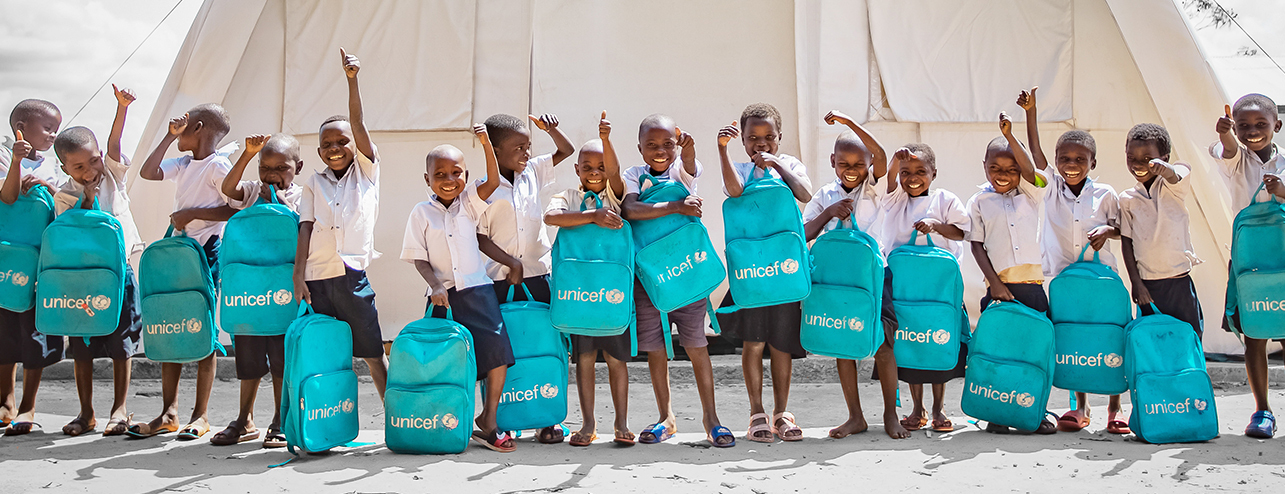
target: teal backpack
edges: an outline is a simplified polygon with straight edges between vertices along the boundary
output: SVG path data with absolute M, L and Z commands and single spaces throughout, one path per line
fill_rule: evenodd
M 629 330 L 633 351 L 636 355 L 636 320 L 634 306 L 634 253 L 633 234 L 629 223 L 625 221 L 620 229 L 604 228 L 592 223 L 576 227 L 560 228 L 552 247 L 553 266 L 550 278 L 551 297 L 550 312 L 553 327 L 565 333 L 589 336 L 615 336 Z M 595 199 L 598 208 L 602 207 L 601 197 L 586 190 L 586 196 Z M 586 210 L 583 201 L 579 210 Z
M 1165 443 L 1206 441 L 1216 438 L 1219 434 L 1215 397 L 1207 370 L 1200 339 L 1190 324 L 1159 312 L 1152 304 L 1153 315 L 1139 317 L 1128 325 L 1126 332 L 1125 366 L 1132 405 L 1129 426 L 1139 439 L 1156 444 Z
M 1054 326 L 1056 358 L 1053 387 L 1092 394 L 1117 395 L 1128 389 L 1123 366 L 1125 350 L 1125 327 L 1132 319 L 1131 298 L 1120 277 L 1114 270 L 1099 261 L 1099 252 L 1094 252 L 1092 261 L 1085 261 L 1084 256 L 1090 245 L 1085 245 L 1076 263 L 1070 264 L 1049 283 L 1049 316 Z
M 1027 431 L 1036 431 L 1045 416 L 1054 368 L 1054 330 L 1052 324 L 1045 315 L 1018 302 L 997 302 L 992 303 L 981 315 L 969 349 L 961 407 L 964 413 L 975 418 Z
M 223 347 L 219 344 L 213 314 L 215 299 L 214 283 L 204 251 L 199 242 L 182 232 L 175 236 L 172 225 L 164 237 L 148 246 L 139 262 L 139 283 L 144 349 L 149 360 L 168 363 L 183 363 L 201 360 L 210 355 L 216 350 L 223 352 Z
M 801 345 L 810 353 L 837 358 L 859 360 L 872 357 L 885 340 L 881 316 L 885 269 L 879 245 L 872 236 L 853 227 L 849 218 L 847 228 L 838 228 L 821 235 L 812 245 L 810 255 L 814 260 L 816 268 L 811 277 L 812 286 L 810 294 L 802 301 Z
M 52 197 L 45 187 L 32 187 L 28 192 L 22 195 L 11 205 L 0 202 L 0 308 L 15 312 L 25 312 L 35 307 L 35 291 L 42 235 L 47 226 L 55 220 L 55 207 Z
M 285 336 L 285 364 L 280 412 L 283 431 L 290 451 L 319 452 L 346 444 L 356 438 L 359 431 L 357 377 L 352 369 L 352 339 L 350 325 L 329 316 L 314 313 L 310 305 L 303 303 L 298 310 L 298 316 L 288 329 Z
M 394 339 L 389 357 L 389 371 L 384 401 L 385 409 L 385 443 L 394 452 L 408 454 L 459 454 L 467 449 L 473 428 L 472 421 L 475 409 L 476 361 L 472 336 L 466 328 L 454 321 L 449 306 L 446 319 L 431 318 L 431 305 L 425 318 L 409 323 Z
M 915 244 L 918 233 L 917 229 L 911 233 L 910 241 L 889 253 L 887 263 L 893 274 L 892 297 L 899 327 L 895 333 L 894 354 L 899 367 L 932 371 L 952 370 L 958 365 L 960 346 L 970 338 L 968 316 L 963 307 L 963 282 L 959 262 L 951 252 L 935 245 L 930 235 L 925 235 L 926 245 Z
M 811 277 L 812 268 L 800 212 L 789 186 L 779 179 L 767 175 L 756 179 L 752 171 L 741 195 L 724 201 L 723 206 L 729 290 L 736 305 L 719 309 L 721 313 L 733 312 L 741 308 L 763 307 L 798 301 L 807 298 L 812 288 Z
M 700 218 L 678 214 L 670 214 L 657 218 L 631 222 L 636 251 L 635 260 L 637 277 L 655 307 L 660 311 L 667 354 L 672 358 L 673 352 L 667 313 L 682 307 L 704 299 L 715 331 L 718 332 L 718 324 L 707 297 L 724 281 L 726 273 Z M 645 203 L 656 203 L 682 201 L 691 194 L 679 181 L 660 181 L 648 174 L 640 176 L 640 185 L 650 180 L 654 185 L 641 193 L 638 200 Z
M 1285 205 L 1273 200 L 1257 202 L 1257 196 L 1265 187 L 1260 185 L 1252 203 L 1238 213 L 1234 220 L 1231 253 L 1231 266 L 1225 306 L 1229 322 L 1235 322 L 1230 316 L 1239 313 L 1240 328 L 1232 328 L 1251 338 L 1262 339 L 1285 339 L 1285 256 L 1280 254 L 1285 251 Z
M 568 365 L 569 343 L 566 335 L 553 328 L 550 322 L 549 304 L 534 301 L 524 283 L 522 287 L 528 301 L 513 302 L 514 287 L 510 285 L 507 301 L 499 306 L 515 357 L 515 364 L 508 369 L 502 395 L 496 413 L 497 427 L 502 430 L 517 431 L 560 425 L 567 417 L 568 399 L 565 392 L 568 386 Z M 483 393 L 487 389 L 483 381 Z
M 119 325 L 123 301 L 126 269 L 126 253 L 121 224 L 112 214 L 99 210 L 95 200 L 95 210 L 71 209 L 59 215 L 43 232 L 36 289 L 36 327 L 42 333 L 53 336 L 92 337 L 112 334 Z
M 293 298 L 293 273 L 298 233 L 298 215 L 286 206 L 276 202 L 275 188 L 270 186 L 271 203 L 261 200 L 255 205 L 238 212 L 228 220 L 225 228 L 219 261 L 222 278 L 221 297 L 219 303 L 220 326 L 233 335 L 271 336 L 282 335 L 296 316 L 298 303 Z

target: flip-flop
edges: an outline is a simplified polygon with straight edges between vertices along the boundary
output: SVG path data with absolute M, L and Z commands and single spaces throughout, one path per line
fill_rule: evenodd
M 149 424 L 132 424 L 126 432 L 127 438 L 136 439 L 150 438 L 159 435 L 173 433 L 177 431 L 176 427 L 166 425 L 154 430 L 150 430 L 146 433 L 141 433 L 141 427 Z
M 1129 434 L 1132 432 L 1127 421 L 1124 421 L 1116 419 L 1118 412 L 1108 412 L 1108 422 L 1106 430 L 1108 433 L 1117 434 Z
M 110 419 L 104 428 L 102 435 L 105 437 L 123 435 L 127 432 L 131 424 L 132 414 L 123 419 Z
M 669 439 L 676 433 L 676 427 L 672 429 L 664 426 L 663 423 L 655 423 L 644 429 L 639 435 L 638 442 L 645 444 L 657 444 Z M 651 440 L 644 437 L 649 434 L 651 435 Z
M 590 446 L 592 442 L 598 439 L 596 432 L 587 435 L 579 431 L 575 431 L 570 437 L 569 443 L 571 446 L 582 447 Z
M 908 431 L 914 431 L 924 428 L 928 423 L 928 418 L 922 414 L 917 420 L 915 417 L 907 416 L 900 421 L 900 424 Z
M 1085 428 L 1090 424 L 1091 418 L 1083 414 L 1078 410 L 1071 410 L 1062 415 L 1057 421 L 1057 430 L 1064 432 L 1077 432 Z
M 25 435 L 31 432 L 36 428 L 43 430 L 43 426 L 35 422 L 23 421 L 13 421 L 4 430 L 4 436 L 16 436 Z
M 504 453 L 509 453 L 515 451 L 516 447 L 512 444 L 513 440 L 510 434 L 506 431 L 501 431 L 497 430 L 489 435 L 481 431 L 475 431 L 472 435 L 472 439 L 480 443 L 485 447 L 494 451 Z M 507 441 L 510 446 L 503 446 Z
M 282 448 L 287 446 L 287 441 L 285 436 L 281 433 L 279 429 L 275 429 L 270 427 L 264 437 L 263 448 Z
M 1249 437 L 1264 439 L 1269 439 L 1273 437 L 1277 428 L 1274 416 L 1271 411 L 1259 410 L 1252 415 L 1250 423 L 1245 430 L 1245 435 Z
M 86 433 L 93 432 L 96 428 L 96 424 L 91 426 L 88 421 L 78 417 L 63 427 L 62 431 L 64 435 L 71 437 L 76 437 Z M 81 430 L 74 432 L 69 432 L 67 428 L 74 424 L 79 425 Z
M 750 416 L 750 423 L 745 438 L 751 441 L 763 443 L 771 443 L 775 442 L 775 438 L 773 437 L 774 431 L 769 422 L 769 416 L 765 413 L 757 413 Z M 755 425 L 755 421 L 762 419 L 762 424 Z M 758 433 L 767 433 L 760 437 Z
M 215 434 L 210 441 L 211 444 L 217 446 L 224 446 L 233 445 L 257 439 L 261 436 L 258 429 L 244 429 L 239 422 L 234 420 L 222 431 Z
M 623 436 L 621 431 L 617 430 L 615 433 L 615 438 L 613 439 L 613 443 L 623 446 L 631 446 L 635 445 L 635 438 L 632 432 L 628 431 L 622 432 L 628 436 Z
M 543 444 L 561 444 L 566 436 L 566 432 L 561 424 L 557 425 L 548 427 L 539 430 L 536 435 L 537 441 Z
M 735 438 L 728 428 L 720 425 L 715 427 L 707 433 L 707 440 L 712 446 L 720 448 L 729 448 L 735 446 Z M 718 440 L 723 438 L 727 438 L 731 440 L 725 443 L 720 443 Z
M 190 423 L 182 427 L 176 439 L 183 441 L 189 441 L 197 439 L 209 432 L 208 423 L 204 429 L 198 428 Z
M 801 441 L 803 437 L 803 430 L 797 426 L 795 416 L 789 412 L 782 412 L 774 416 L 773 423 L 773 433 L 784 441 L 790 442 Z M 776 422 L 784 422 L 784 427 L 776 427 Z M 789 434 L 793 432 L 797 432 L 797 434 Z
M 1058 432 L 1058 426 L 1051 421 L 1045 418 L 1035 431 L 1031 431 L 1031 433 L 1042 435 L 1050 435 Z M 1059 420 L 1056 414 L 1046 411 L 1046 416 L 1051 416 Z
M 934 420 L 932 426 L 931 430 L 935 432 L 939 432 L 944 433 L 953 432 L 954 430 L 953 424 L 950 419 L 945 419 L 944 421 L 940 421 Z

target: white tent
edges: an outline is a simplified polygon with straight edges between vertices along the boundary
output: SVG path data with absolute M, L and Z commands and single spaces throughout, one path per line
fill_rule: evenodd
M 494 113 L 557 113 L 575 143 L 596 137 L 597 116 L 604 109 L 614 124 L 623 164 L 637 163 L 635 126 L 647 113 L 666 112 L 696 138 L 706 173 L 700 180 L 700 193 L 716 206 L 722 198 L 714 135 L 749 103 L 768 102 L 780 109 L 785 119 L 783 151 L 800 157 L 810 168 L 815 185 L 833 179 L 827 156 L 839 130 L 820 119 L 829 109 L 839 109 L 865 121 L 890 151 L 908 142 L 926 142 L 936 150 L 940 171 L 936 183 L 967 200 L 985 179 L 980 164 L 985 144 L 998 133 L 995 116 L 1002 110 L 1021 117 L 1014 100 L 1019 90 L 1038 84 L 1043 138 L 1047 150 L 1061 133 L 1074 127 L 1091 131 L 1099 143 L 1097 177 L 1121 190 L 1134 184 L 1123 161 L 1124 134 L 1135 123 L 1154 122 L 1167 126 L 1174 139 L 1174 157 L 1192 165 L 1191 227 L 1197 254 L 1207 261 L 1193 270 L 1206 318 L 1206 351 L 1240 353 L 1240 342 L 1219 330 L 1233 213 L 1214 162 L 1205 151 L 1225 99 L 1179 8 L 1170 0 L 666 0 L 643 2 L 576 0 L 388 0 L 357 2 L 330 0 L 208 0 L 197 15 L 135 153 L 136 162 L 151 151 L 170 118 L 201 102 L 221 102 L 233 117 L 231 141 L 250 133 L 287 132 L 300 136 L 309 173 L 322 167 L 311 146 L 322 118 L 347 110 L 338 48 L 361 57 L 366 119 L 383 158 L 381 209 L 375 242 L 384 255 L 370 269 L 386 338 L 423 313 L 425 285 L 411 266 L 398 260 L 405 221 L 413 204 L 427 198 L 422 176 L 424 154 L 436 144 L 451 143 L 463 149 L 473 173 L 481 173 L 483 160 L 466 127 Z M 172 185 L 131 181 L 135 215 L 146 240 L 160 237 L 172 206 Z M 971 257 L 962 259 L 967 281 L 966 299 L 975 318 L 983 280 Z M 719 245 L 723 234 L 720 208 L 707 205 L 705 223 Z M 560 188 L 576 184 L 571 166 L 560 166 Z M 548 137 L 535 135 L 535 152 L 553 151 Z

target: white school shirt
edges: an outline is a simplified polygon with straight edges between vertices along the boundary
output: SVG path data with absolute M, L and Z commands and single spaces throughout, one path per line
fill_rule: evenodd
M 436 195 L 431 193 L 428 201 L 418 203 L 412 210 L 408 219 L 400 258 L 413 264 L 416 259 L 429 262 L 435 275 L 445 288 L 460 290 L 493 283 L 487 273 L 478 242 L 478 220 L 487 204 L 480 199 L 475 185 L 469 184 L 448 208 L 439 202 Z
M 100 209 L 110 213 L 121 223 L 127 256 L 143 250 L 144 245 L 130 209 L 130 200 L 127 192 L 126 179 L 130 160 L 122 154 L 122 163 L 103 155 L 105 177 L 99 187 L 98 200 Z M 56 213 L 61 214 L 70 209 L 79 208 L 84 196 L 84 187 L 76 180 L 68 180 L 54 196 Z
M 967 235 L 971 227 L 968 211 L 962 201 L 952 192 L 942 189 L 930 189 L 925 195 L 911 198 L 899 184 L 893 192 L 886 194 L 882 201 L 881 234 L 875 236 L 880 240 L 885 256 L 898 247 L 909 243 L 915 223 L 922 219 L 931 218 L 945 224 L 953 225 L 959 228 Z M 948 239 L 937 233 L 930 234 L 935 245 L 949 251 L 957 258 L 961 256 L 962 242 Z M 923 235 L 918 233 L 916 243 L 927 244 L 921 240 Z
M 1090 244 L 1087 233 L 1098 227 L 1105 225 L 1119 227 L 1119 198 L 1111 186 L 1086 177 L 1080 195 L 1075 196 L 1060 173 L 1048 173 L 1051 177 L 1049 189 L 1044 198 L 1045 213 L 1041 241 L 1043 256 L 1044 276 L 1054 277 L 1072 263 L 1077 261 L 1083 247 Z M 1107 243 L 1099 252 L 1099 260 L 1113 270 L 1117 270 L 1116 260 Z M 1086 260 L 1092 260 L 1093 252 L 1091 247 L 1084 255 Z
M 1156 177 L 1149 190 L 1140 183 L 1120 193 L 1120 223 L 1122 236 L 1132 239 L 1134 253 L 1140 277 L 1145 280 L 1167 279 L 1185 274 L 1202 261 L 1195 256 L 1190 234 L 1189 215 L 1184 202 L 1191 189 L 1185 179 L 1190 174 L 1190 168 L 1181 162 L 1172 165 L 1180 180 L 1177 184 L 1171 184 L 1162 177 Z
M 518 259 L 522 264 L 524 278 L 548 274 L 551 269 L 551 245 L 543 223 L 543 211 L 540 205 L 541 190 L 552 185 L 555 180 L 553 154 L 545 154 L 529 159 L 521 173 L 515 174 L 512 184 L 501 175 L 500 184 L 486 201 L 487 206 L 478 221 L 481 233 L 488 236 L 506 253 Z M 487 257 L 487 272 L 493 280 L 505 279 L 509 268 Z M 475 187 L 485 184 L 485 177 L 474 182 Z
M 819 217 L 826 208 L 844 199 L 853 199 L 854 210 L 850 218 L 858 229 L 871 235 L 882 245 L 884 241 L 878 237 L 882 234 L 879 222 L 882 214 L 881 201 L 886 195 L 886 189 L 881 193 L 873 175 L 867 175 L 867 179 L 851 191 L 846 191 L 840 179 L 836 179 L 824 185 L 812 195 L 811 199 L 803 209 L 802 219 L 805 224 Z M 828 221 L 820 232 L 824 233 L 838 228 L 840 221 L 837 217 Z
M 345 265 L 357 271 L 365 270 L 373 260 L 381 254 L 374 249 L 374 230 L 379 208 L 379 163 L 377 150 L 374 150 L 377 159 L 373 160 L 356 151 L 354 161 L 342 178 L 337 178 L 332 170 L 327 167 L 318 171 L 305 182 L 299 204 L 300 222 L 314 222 L 305 270 L 305 281 L 329 279 L 345 275 Z
M 233 166 L 224 151 L 237 149 L 231 146 L 227 146 L 201 160 L 196 160 L 191 154 L 162 161 L 160 168 L 164 180 L 176 182 L 174 211 L 192 208 L 210 208 L 223 206 L 228 204 L 221 192 L 222 181 Z M 192 220 L 185 228 L 188 236 L 193 238 L 203 245 L 213 236 L 221 236 L 225 225 L 225 221 Z
M 703 173 L 703 167 L 699 160 L 695 162 L 697 172 L 693 175 L 687 173 L 680 157 L 664 172 L 658 175 L 652 174 L 649 164 L 637 165 L 626 169 L 623 175 L 626 191 L 626 195 L 633 194 L 640 194 L 644 188 L 640 186 L 640 178 L 645 174 L 650 174 L 660 181 L 676 180 L 683 184 L 691 195 L 697 195 L 697 188 L 696 179 Z
M 61 168 L 61 165 L 52 153 L 46 154 L 41 152 L 39 160 L 31 160 L 25 157 L 21 159 L 22 174 L 34 176 L 51 184 L 56 188 L 60 188 L 71 179 Z M 0 176 L 7 174 L 12 160 L 12 148 L 0 147 Z
M 240 181 L 236 188 L 243 193 L 243 199 L 239 201 L 227 196 L 224 197 L 228 205 L 239 210 L 243 210 L 255 205 L 258 201 L 264 186 L 261 181 Z M 290 210 L 298 212 L 299 208 L 299 204 L 302 197 L 302 187 L 292 182 L 289 187 L 283 191 L 277 190 L 278 199 L 283 201 Z
M 568 189 L 553 196 L 549 205 L 545 210 L 545 214 L 556 211 L 565 211 L 580 212 L 582 203 L 585 211 L 590 211 L 598 209 L 598 203 L 588 198 L 588 194 L 582 189 L 578 187 Z M 602 204 L 602 208 L 608 209 L 618 213 L 622 211 L 621 200 L 615 196 L 614 192 L 608 183 L 602 193 L 598 194 Z
M 764 169 L 758 169 L 752 161 L 741 163 L 732 162 L 732 166 L 739 184 L 744 186 L 752 173 L 759 178 L 764 176 L 763 172 L 766 171 L 771 178 L 783 179 L 775 168 L 770 166 Z M 806 167 L 801 161 L 794 157 L 786 154 L 780 154 L 775 156 L 782 161 L 784 166 L 800 183 L 805 190 L 812 190 L 812 185 Z M 725 185 L 722 192 L 729 196 Z
M 1219 164 L 1220 173 L 1226 181 L 1235 213 L 1250 205 L 1255 192 L 1261 184 L 1265 173 L 1285 175 L 1285 159 L 1276 143 L 1271 144 L 1271 155 L 1267 162 L 1263 162 L 1257 153 L 1250 151 L 1244 144 L 1239 142 L 1234 157 L 1223 160 L 1222 154 L 1224 149 L 1221 141 L 1216 141 L 1209 147 L 1209 152 Z M 1265 190 L 1257 195 L 1261 202 L 1275 197 Z M 1274 198 L 1279 202 L 1285 202 L 1279 198 Z
M 968 204 L 971 228 L 964 238 L 970 242 L 982 242 L 993 267 L 1004 283 L 1043 282 L 1042 253 L 1040 238 L 1040 205 L 1046 192 L 1045 188 L 1039 187 L 1019 177 L 1017 187 L 1004 194 L 997 193 L 989 182 L 983 185 L 980 191 L 971 197 Z M 1035 174 L 1047 182 L 1049 178 L 1046 171 L 1036 169 Z

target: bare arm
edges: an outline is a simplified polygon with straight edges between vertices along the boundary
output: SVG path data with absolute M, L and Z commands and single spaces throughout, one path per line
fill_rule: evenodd
M 1035 86 L 1029 91 L 1022 90 L 1017 100 L 1017 104 L 1025 110 L 1026 128 L 1029 145 L 1034 164 L 1038 169 L 1043 170 L 1047 169 L 1048 162 L 1045 154 L 1043 153 L 1038 132 L 1038 120 L 1035 93 L 1039 86 Z
M 681 148 L 680 156 L 684 169 L 688 175 L 695 177 L 698 171 L 696 163 L 696 151 L 693 137 L 689 134 L 681 131 L 681 129 L 675 127 L 675 135 L 678 144 Z
M 447 296 L 447 290 L 444 285 L 436 275 L 429 261 L 416 259 L 414 262 L 414 266 L 421 276 L 428 284 L 430 291 L 430 301 L 435 305 L 439 305 L 445 307 L 449 307 L 449 300 Z
M 737 125 L 735 121 L 719 130 L 717 140 L 720 159 L 722 180 L 728 196 L 733 198 L 738 197 L 743 193 L 743 187 L 728 154 L 727 147 L 728 143 L 740 135 Z
M 559 122 L 555 114 L 545 114 L 538 118 L 533 115 L 528 115 L 529 119 L 533 121 L 537 128 L 548 133 L 554 142 L 557 149 L 552 156 L 552 164 L 556 166 L 560 162 L 571 156 L 575 153 L 575 148 L 566 135 L 559 127 Z
M 121 162 L 121 140 L 127 112 L 127 106 L 137 98 L 132 91 L 128 89 L 120 89 L 114 84 L 112 85 L 115 96 L 118 101 L 118 105 L 112 127 L 107 140 L 107 156 L 111 159 L 117 162 Z
M 616 212 L 606 208 L 600 208 L 589 211 L 572 211 L 564 209 L 550 211 L 544 214 L 544 222 L 549 225 L 560 227 L 574 227 L 593 223 L 605 228 L 618 229 L 623 226 L 623 221 Z
M 245 142 L 245 149 L 237 161 L 225 177 L 221 184 L 221 191 L 227 197 L 237 201 L 245 200 L 245 194 L 238 186 L 246 168 L 252 159 L 262 148 L 270 136 L 263 134 L 257 134 L 246 137 Z
M 486 201 L 500 185 L 500 176 L 497 157 L 496 157 L 484 124 L 476 124 L 472 127 L 474 132 L 481 144 L 485 157 L 487 173 L 485 182 L 477 187 L 478 195 L 481 200 Z
M 1007 141 L 1020 168 L 1022 178 L 1028 182 L 1033 184 L 1037 183 L 1036 178 L 1035 169 L 1030 155 L 1024 146 L 1016 138 L 1012 133 L 1012 123 L 1007 114 L 1002 112 L 1000 116 L 1000 127 L 1003 135 Z
M 830 220 L 837 218 L 849 218 L 853 211 L 853 200 L 845 198 L 831 205 L 824 209 L 814 218 L 805 224 L 805 237 L 807 241 L 811 241 L 820 235 L 823 230 Z
M 172 119 L 168 125 L 168 133 L 162 139 L 157 146 L 144 162 L 139 171 L 139 177 L 146 180 L 155 181 L 159 181 L 164 179 L 164 174 L 160 167 L 166 152 L 182 132 L 186 129 L 188 121 L 188 114 Z
M 889 171 L 888 158 L 885 149 L 877 139 L 862 126 L 845 114 L 838 111 L 831 111 L 824 118 L 827 124 L 833 125 L 837 123 L 844 125 L 854 132 L 870 152 L 872 157 L 871 171 L 876 180 L 883 178 Z
M 613 145 L 610 140 L 610 134 L 611 126 L 610 122 L 606 117 L 606 111 L 604 110 L 601 116 L 599 130 L 600 139 L 603 147 L 604 163 L 605 170 L 608 178 L 608 185 L 616 197 L 624 197 L 626 189 L 620 171 L 619 161 Z
M 15 203 L 21 194 L 22 185 L 21 164 L 22 156 L 28 155 L 31 151 L 31 147 L 29 143 L 23 139 L 22 131 L 16 131 L 16 140 L 13 145 L 12 150 L 12 159 L 3 186 L 0 186 L 0 201 L 6 204 L 11 204 Z
M 310 249 L 310 242 L 315 222 L 307 221 L 300 223 L 294 267 L 294 279 L 296 298 L 307 303 L 311 303 L 310 293 L 307 287 L 304 274 L 307 260 Z
M 358 151 L 372 161 L 377 160 L 377 156 L 367 129 L 364 123 L 364 115 L 357 75 L 360 69 L 360 62 L 356 56 L 347 54 L 345 50 L 340 48 L 341 58 L 347 80 L 348 92 L 349 119 L 353 132 L 355 145 Z
M 509 268 L 509 272 L 506 280 L 512 285 L 517 285 L 522 283 L 524 278 L 523 273 L 523 267 L 520 260 L 510 255 L 497 245 L 488 236 L 478 233 L 477 238 L 480 251 L 488 257 L 497 262 Z
M 1133 246 L 1133 242 L 1131 238 L 1121 236 L 1122 254 L 1124 258 L 1124 263 L 1132 285 L 1134 301 L 1140 306 L 1153 303 L 1152 299 L 1147 288 L 1143 284 L 1139 271 Z
M 798 178 L 792 171 L 788 169 L 774 156 L 763 156 L 764 159 L 776 170 L 778 174 L 791 190 L 794 196 L 798 202 L 806 203 L 810 201 L 812 196 L 811 192 Z
M 1225 117 L 1220 117 L 1216 125 L 1216 130 L 1223 148 L 1221 155 L 1222 159 L 1229 159 L 1235 156 L 1239 147 L 1239 143 L 1232 131 L 1234 124 L 1231 113 L 1230 105 L 1225 105 Z
M 623 198 L 622 209 L 624 218 L 631 221 L 652 219 L 671 214 L 684 214 L 700 217 L 700 199 L 690 196 L 684 201 L 680 202 L 676 201 L 656 203 L 646 203 L 638 200 L 638 194 L 632 193 Z
M 971 250 L 975 258 L 980 269 L 983 273 L 988 283 L 992 300 L 1000 300 L 1007 301 L 1015 299 L 1012 294 L 1000 279 L 994 269 L 983 243 L 974 241 L 971 244 Z

